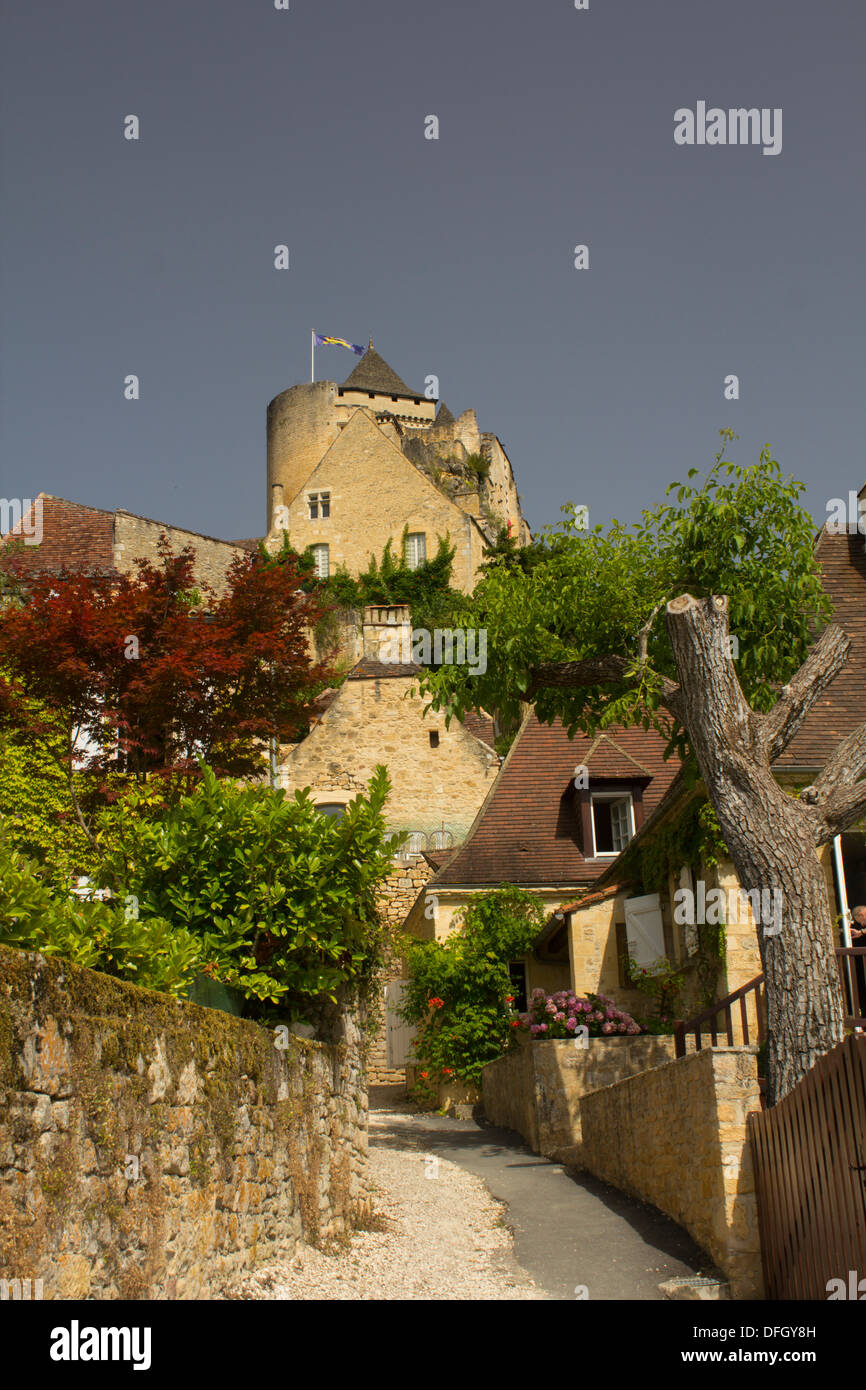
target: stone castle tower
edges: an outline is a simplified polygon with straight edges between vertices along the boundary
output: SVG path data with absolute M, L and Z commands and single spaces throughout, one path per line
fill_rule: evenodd
M 503 527 L 522 543 L 529 539 L 510 462 L 498 437 L 480 430 L 473 409 L 455 419 L 446 406 L 410 388 L 375 350 L 372 342 L 345 382 L 319 381 L 293 386 L 270 401 L 267 414 L 267 492 L 269 544 L 278 545 L 284 530 L 297 550 L 313 546 L 318 572 L 324 576 L 342 567 L 355 576 L 391 541 L 394 555 L 406 531 L 406 561 L 413 567 L 435 554 L 438 537 L 447 535 L 456 550 L 452 583 L 466 591 L 472 590 L 485 547 Z

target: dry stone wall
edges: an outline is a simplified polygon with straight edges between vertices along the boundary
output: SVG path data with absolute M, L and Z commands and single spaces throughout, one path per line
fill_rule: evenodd
M 216 1297 L 237 1275 L 260 1262 L 290 1256 L 301 1239 L 321 1245 L 339 1239 L 369 1211 L 365 1082 L 361 1064 L 361 1040 L 353 1020 L 343 1019 L 339 1042 L 324 1044 L 266 1030 L 257 1024 L 127 984 L 56 959 L 0 947 L 0 1278 L 43 1280 L 45 1298 L 193 1299 Z

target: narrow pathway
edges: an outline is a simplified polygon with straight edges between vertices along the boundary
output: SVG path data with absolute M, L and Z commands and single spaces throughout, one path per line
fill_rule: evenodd
M 381 1087 L 371 1093 L 370 1146 L 416 1151 L 446 1160 L 483 1179 L 492 1196 L 507 1204 L 506 1222 L 514 1237 L 514 1258 L 547 1296 L 558 1299 L 621 1300 L 663 1300 L 658 1284 L 676 1276 L 714 1273 L 708 1259 L 682 1228 L 651 1207 L 630 1198 L 589 1175 L 579 1174 L 537 1156 L 516 1133 L 469 1121 L 416 1112 L 401 1096 L 401 1088 Z
M 366 1229 L 356 1230 L 342 1247 L 330 1252 L 302 1246 L 292 1259 L 260 1267 L 240 1278 L 223 1296 L 259 1300 L 633 1300 L 660 1300 L 659 1283 L 672 1277 L 708 1271 L 704 1257 L 681 1228 L 654 1210 L 594 1180 L 537 1157 L 515 1133 L 464 1120 L 416 1111 L 400 1088 L 382 1087 L 370 1092 L 370 1174 L 375 1190 L 375 1216 Z

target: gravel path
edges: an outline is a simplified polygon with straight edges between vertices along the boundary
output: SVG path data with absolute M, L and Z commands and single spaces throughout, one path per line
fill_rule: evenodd
M 331 1255 L 307 1246 L 290 1262 L 264 1266 L 238 1283 L 228 1297 L 251 1299 L 304 1300 L 533 1300 L 549 1298 L 514 1260 L 512 1236 L 504 1223 L 505 1205 L 493 1199 L 481 1179 L 443 1158 L 422 1153 L 409 1133 L 413 1117 L 396 1111 L 377 1110 L 370 1113 L 370 1174 L 375 1187 L 376 1229 L 354 1232 L 346 1249 Z

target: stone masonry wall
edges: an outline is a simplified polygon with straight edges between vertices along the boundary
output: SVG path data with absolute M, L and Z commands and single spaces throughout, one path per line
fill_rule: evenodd
M 565 1039 L 542 1042 L 520 1040 L 519 1048 L 485 1067 L 482 1074 L 482 1092 L 485 1115 L 491 1123 L 518 1131 L 536 1152 L 568 1162 L 577 1159 L 581 1142 L 581 1101 L 587 1094 L 670 1060 L 674 1055 L 674 1039 L 669 1036 L 622 1036 L 611 1038 L 587 1038 L 587 1047 L 576 1046 L 576 1040 Z
M 246 556 L 244 548 L 222 541 L 156 522 L 120 510 L 115 513 L 114 532 L 115 565 L 121 572 L 135 572 L 134 560 L 145 558 L 156 564 L 158 557 L 158 545 L 161 535 L 166 534 L 175 555 L 189 545 L 195 552 L 194 574 L 197 581 L 207 583 L 220 597 L 226 588 L 226 573 L 234 558 Z
M 436 554 L 438 536 L 448 536 L 456 550 L 451 581 L 455 588 L 471 593 L 483 555 L 482 534 L 460 507 L 446 497 L 387 437 L 365 409 L 355 410 L 347 425 L 292 499 L 284 495 L 291 544 L 300 551 L 309 545 L 328 544 L 331 573 L 342 565 L 354 576 L 367 569 L 371 554 L 379 559 L 389 539 L 397 557 L 404 528 L 425 535 L 428 559 Z M 330 491 L 330 517 L 313 519 L 309 517 L 308 492 Z
M 583 1097 L 580 1102 L 581 1129 L 580 1164 L 601 1179 L 652 1204 L 681 1224 L 728 1277 L 734 1298 L 761 1298 L 763 1290 L 755 1185 L 746 1126 L 748 1113 L 760 1109 L 756 1048 L 708 1048 L 634 1076 Z
M 444 715 L 424 714 L 425 698 L 410 695 L 413 677 L 347 679 L 321 719 L 302 742 L 281 748 L 280 783 L 289 791 L 309 786 L 316 802 L 343 802 L 365 789 L 378 764 L 387 766 L 392 788 L 385 811 L 390 829 L 431 835 L 443 828 L 450 831 L 455 845 L 465 837 L 499 769 L 499 759 L 493 750 L 476 738 L 455 718 L 446 730 Z M 431 731 L 439 736 L 435 747 L 431 745 Z
M 127 984 L 59 960 L 0 947 L 0 1278 L 42 1278 L 46 1298 L 190 1299 L 216 1297 L 240 1272 L 266 1260 L 290 1256 L 300 1239 L 321 1244 L 340 1237 L 370 1208 L 366 1164 L 366 1092 L 355 1025 L 344 1019 L 342 1040 L 332 1045 L 276 1035 L 254 1023 Z

